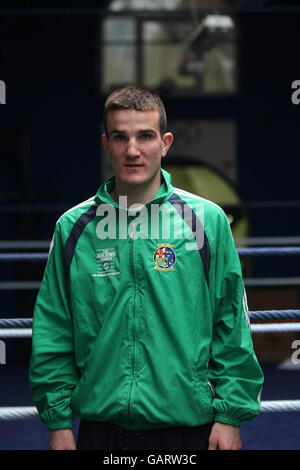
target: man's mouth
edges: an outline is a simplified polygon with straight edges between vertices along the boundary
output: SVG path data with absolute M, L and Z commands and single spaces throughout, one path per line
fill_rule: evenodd
M 126 167 L 133 168 L 138 168 L 143 166 L 143 164 L 131 164 L 127 163 L 129 164 L 125 164 Z

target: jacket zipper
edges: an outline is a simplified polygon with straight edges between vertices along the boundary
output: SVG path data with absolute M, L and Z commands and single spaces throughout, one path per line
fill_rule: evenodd
M 129 392 L 128 399 L 128 416 L 130 421 L 132 419 L 131 404 L 132 395 L 132 391 L 135 378 L 136 354 L 136 317 L 137 307 L 136 303 L 137 291 L 136 272 L 135 267 L 135 247 L 134 238 L 135 224 L 136 223 L 132 222 L 130 228 L 130 232 L 129 237 L 130 235 L 131 255 L 132 264 L 133 280 L 133 288 L 134 286 L 133 295 L 133 316 L 132 329 L 133 345 L 132 368 L 132 373 Z

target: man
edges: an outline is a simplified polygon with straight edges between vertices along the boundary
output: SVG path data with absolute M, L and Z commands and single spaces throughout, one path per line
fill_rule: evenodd
M 218 206 L 194 195 L 172 187 L 170 174 L 161 169 L 161 159 L 165 157 L 174 137 L 167 130 L 165 110 L 160 98 L 153 92 L 142 87 L 130 86 L 113 92 L 105 103 L 103 145 L 112 165 L 114 177 L 103 183 L 95 196 L 66 212 L 57 222 L 47 266 L 35 307 L 33 326 L 33 344 L 30 371 L 30 380 L 35 404 L 42 420 L 50 429 L 50 449 L 76 449 L 72 428 L 74 414 L 81 417 L 77 449 L 159 449 L 241 449 L 240 427 L 243 421 L 254 419 L 259 412 L 263 376 L 252 347 L 246 299 L 239 260 L 225 214 Z

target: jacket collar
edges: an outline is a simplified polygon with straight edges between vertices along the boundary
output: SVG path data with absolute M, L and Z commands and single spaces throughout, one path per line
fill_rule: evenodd
M 151 204 L 155 201 L 156 203 L 161 202 L 166 202 L 174 192 L 174 189 L 171 183 L 171 175 L 165 170 L 161 168 L 161 181 L 162 183 L 160 188 L 153 199 L 149 204 Z M 119 208 L 119 205 L 111 198 L 110 193 L 114 187 L 115 183 L 115 177 L 113 176 L 107 180 L 101 185 L 96 194 L 95 199 L 96 203 L 104 203 L 112 205 Z

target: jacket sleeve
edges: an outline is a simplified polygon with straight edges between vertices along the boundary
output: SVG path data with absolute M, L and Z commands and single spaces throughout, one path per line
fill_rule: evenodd
M 263 382 L 263 374 L 257 360 L 253 347 L 246 295 L 243 281 L 239 256 L 235 247 L 230 227 L 225 215 L 222 217 L 215 256 L 215 262 L 213 275 L 214 279 L 214 319 L 209 368 L 209 379 L 214 389 L 213 405 L 215 414 L 215 421 L 235 426 L 241 426 L 242 422 L 255 419 L 260 410 L 260 398 Z
M 70 310 L 68 298 L 68 285 L 65 274 L 64 255 L 64 248 L 59 223 L 58 223 L 52 240 L 47 264 L 36 302 L 33 319 L 32 340 L 32 350 L 29 373 L 29 381 L 33 396 L 33 400 L 42 421 L 48 425 L 49 430 L 68 428 L 72 428 L 73 414 L 70 404 L 72 391 L 78 382 L 80 375 L 74 360 L 72 315 Z

